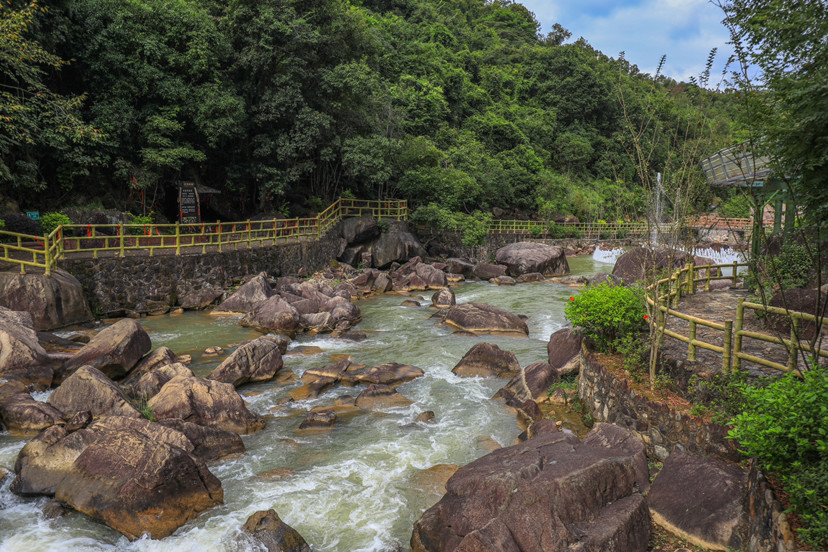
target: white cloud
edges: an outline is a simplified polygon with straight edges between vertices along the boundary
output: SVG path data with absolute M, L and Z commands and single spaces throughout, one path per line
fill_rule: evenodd
M 609 56 L 616 57 L 622 50 L 629 62 L 637 65 L 642 72 L 654 73 L 662 55 L 668 56 L 662 73 L 678 80 L 685 80 L 691 76 L 698 76 L 704 68 L 710 49 L 718 47 L 717 61 L 712 71 L 710 85 L 715 86 L 730 50 L 727 31 L 721 23 L 722 15 L 720 10 L 706 0 L 637 0 L 633 2 L 606 2 L 591 0 L 576 2 L 561 0 L 522 0 L 540 22 L 545 33 L 555 22 L 559 23 L 572 32 L 574 39 L 582 36 L 594 47 Z

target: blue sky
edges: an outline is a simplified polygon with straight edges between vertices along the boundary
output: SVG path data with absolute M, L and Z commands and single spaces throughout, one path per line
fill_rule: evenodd
M 677 80 L 686 80 L 690 76 L 698 76 L 703 70 L 710 50 L 715 47 L 719 49 L 708 86 L 715 89 L 725 63 L 732 50 L 728 44 L 729 34 L 721 22 L 723 15 L 720 9 L 706 0 L 517 0 L 533 12 L 540 24 L 545 35 L 556 21 L 572 33 L 571 42 L 583 36 L 593 47 L 614 58 L 623 50 L 626 59 L 644 72 L 654 73 L 662 55 L 668 56 L 662 73 Z

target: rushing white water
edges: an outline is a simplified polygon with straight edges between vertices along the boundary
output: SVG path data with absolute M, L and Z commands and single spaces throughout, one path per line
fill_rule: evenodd
M 348 354 L 354 362 L 370 365 L 393 361 L 418 365 L 426 375 L 400 387 L 399 392 L 414 402 L 411 406 L 339 418 L 330 434 L 300 434 L 296 431 L 308 410 L 347 394 L 355 397 L 363 388 L 336 387 L 316 399 L 277 405 L 300 382 L 284 386 L 271 381 L 240 388 L 251 410 L 267 417 L 267 427 L 259 433 L 243 437 L 248 451 L 241 457 L 216 461 L 209 468 L 222 482 L 225 500 L 163 540 L 140 539 L 134 542 L 82 514 L 74 513 L 47 521 L 41 512 L 47 498 L 20 498 L 8 491 L 12 477 L 6 477 L 0 486 L 0 552 L 30 552 L 56 550 L 101 551 L 159 551 L 250 550 L 251 545 L 240 538 L 239 528 L 254 511 L 273 508 L 318 551 L 381 551 L 408 545 L 413 523 L 440 496 L 422 489 L 412 481 L 419 472 L 437 464 L 465 464 L 487 453 L 493 444 L 512 445 L 519 432 L 513 412 L 490 398 L 505 380 L 456 377 L 450 370 L 471 346 L 485 340 L 515 353 L 522 366 L 546 358 L 546 342 L 550 334 L 564 325 L 563 310 L 572 289 L 549 281 L 503 288 L 483 282 L 465 284 L 455 289 L 459 302 L 480 300 L 529 317 L 530 338 L 460 336 L 431 319 L 429 295 L 423 294 L 422 307 L 402 307 L 403 296 L 387 295 L 358 303 L 364 318 L 357 328 L 369 337 L 359 344 L 323 336 L 300 336 L 290 347 L 315 346 L 323 352 L 305 356 L 285 355 L 285 369 L 300 375 L 307 369 L 331 363 L 333 354 Z M 221 360 L 200 354 L 207 346 L 220 345 L 227 351 L 253 335 L 233 318 L 188 312 L 182 316 L 144 319 L 154 346 L 167 345 L 177 353 L 193 355 L 192 367 L 199 376 L 207 373 Z M 27 440 L 0 433 L 0 467 L 11 469 L 18 453 Z M 592 274 L 612 266 L 588 257 L 569 259 L 573 274 Z M 280 480 L 262 478 L 258 474 L 279 468 L 290 468 L 293 473 Z M 435 411 L 436 424 L 414 423 L 417 414 L 427 410 Z
M 623 248 L 615 248 L 608 250 L 604 250 L 597 246 L 592 256 L 595 261 L 605 263 L 614 264 L 617 260 L 625 251 Z

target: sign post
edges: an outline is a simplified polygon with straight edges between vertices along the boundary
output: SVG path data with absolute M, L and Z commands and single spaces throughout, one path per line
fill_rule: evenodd
M 195 224 L 200 223 L 200 208 L 199 195 L 194 182 L 179 182 L 179 222 L 182 224 Z

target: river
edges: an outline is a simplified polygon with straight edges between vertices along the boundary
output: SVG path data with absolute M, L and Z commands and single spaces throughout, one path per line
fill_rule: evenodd
M 332 403 L 335 397 L 359 394 L 360 388 L 336 387 L 316 399 L 277 405 L 298 383 L 283 385 L 271 382 L 243 386 L 240 391 L 253 411 L 267 417 L 267 429 L 243 438 L 248 451 L 241 457 L 216 461 L 209 466 L 224 487 L 224 504 L 208 510 L 164 540 L 156 541 L 146 538 L 132 542 L 102 524 L 76 512 L 46 521 L 41 511 L 48 498 L 23 499 L 10 493 L 11 475 L 0 484 L 0 552 L 75 551 L 224 551 L 249 550 L 239 539 L 239 528 L 254 511 L 272 508 L 318 552 L 393 551 L 398 544 L 407 549 L 413 522 L 441 496 L 418 488 L 411 480 L 421 471 L 437 464 L 463 465 L 489 452 L 493 445 L 511 446 L 520 432 L 512 410 L 489 398 L 507 382 L 500 379 L 458 378 L 450 370 L 473 345 L 484 340 L 514 352 L 522 366 L 545 359 L 548 336 L 565 325 L 563 313 L 567 298 L 577 291 L 561 284 L 546 282 L 500 287 L 481 281 L 456 286 L 457 302 L 482 301 L 528 317 L 529 338 L 454 335 L 452 330 L 431 320 L 430 292 L 423 292 L 422 307 L 402 307 L 403 296 L 386 295 L 358 302 L 364 320 L 354 329 L 368 334 L 366 341 L 356 343 L 322 336 L 300 335 L 290 346 L 284 367 L 300 376 L 306 369 L 331 363 L 333 355 L 349 355 L 354 363 L 377 364 L 396 361 L 421 367 L 426 375 L 400 387 L 398 392 L 415 402 L 411 406 L 339 419 L 328 434 L 301 435 L 295 432 L 309 409 Z M 238 317 L 188 312 L 181 315 L 141 319 L 155 347 L 166 345 L 178 354 L 192 354 L 195 375 L 205 376 L 221 360 L 201 355 L 206 347 L 218 345 L 230 352 L 237 343 L 260 335 L 237 325 Z M 26 440 L 0 432 L 0 466 L 10 470 Z M 608 257 L 569 258 L 572 274 L 589 275 L 612 268 Z M 418 414 L 429 409 L 435 413 L 435 424 L 413 423 Z M 281 468 L 290 468 L 283 479 L 264 478 L 258 474 Z M 297 347 L 318 347 L 320 352 L 296 355 Z M 37 400 L 45 400 L 49 393 L 37 393 Z

